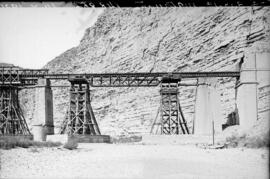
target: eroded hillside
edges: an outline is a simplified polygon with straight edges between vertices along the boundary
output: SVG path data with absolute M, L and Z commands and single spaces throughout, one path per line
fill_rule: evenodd
M 237 69 L 237 65 L 243 56 L 246 49 L 251 46 L 260 48 L 261 42 L 269 42 L 270 7 L 264 7 L 221 7 L 200 7 L 196 8 L 107 8 L 94 25 L 87 29 L 79 45 L 63 53 L 48 63 L 44 68 L 48 68 L 53 73 L 91 73 L 114 72 L 153 72 L 208 71 L 221 71 Z M 159 93 L 159 88 L 92 88 L 92 105 L 102 133 L 114 135 L 133 133 L 148 133 L 157 112 L 160 98 Z M 221 94 L 222 100 L 223 117 L 225 122 L 228 114 L 235 110 L 235 79 L 225 78 L 220 80 L 217 86 Z M 194 87 L 180 87 L 180 99 L 185 117 L 189 121 L 188 126 L 192 127 L 196 91 Z M 58 126 L 63 119 L 68 105 L 68 88 L 54 89 L 54 115 L 55 125 Z M 32 94 L 31 97 L 22 101 L 26 113 L 26 117 L 30 122 L 33 115 L 34 98 Z M 30 96 L 32 91 L 23 91 Z

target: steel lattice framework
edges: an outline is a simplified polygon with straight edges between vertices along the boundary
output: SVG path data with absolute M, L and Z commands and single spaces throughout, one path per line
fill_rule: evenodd
M 162 134 L 166 135 L 183 134 L 189 134 L 189 130 L 181 108 L 180 103 L 178 96 L 179 93 L 178 88 L 178 82 L 179 81 L 175 80 L 170 81 L 166 80 L 166 82 L 162 82 L 161 84 L 160 95 L 161 95 L 160 106 L 158 113 L 160 113 L 160 121 L 157 121 L 158 114 L 152 126 L 150 133 L 153 134 Z
M 18 93 L 18 87 L 10 86 L 1 86 L 0 89 L 0 135 L 30 135 L 30 132 L 26 122 L 19 104 Z
M 100 135 L 100 131 L 96 120 L 91 106 L 90 99 L 90 95 L 89 86 L 88 82 L 84 79 L 72 79 L 74 80 L 70 80 L 71 84 L 70 93 L 69 108 L 64 126 L 60 132 L 61 133 L 67 133 L 70 135 L 83 134 L 96 135 Z
M 22 69 L 18 67 L 1 67 L 0 70 L 1 74 L 0 75 L 0 85 L 11 85 L 22 86 L 33 85 L 37 84 L 38 77 L 39 78 L 43 78 L 48 74 L 48 70 L 46 69 L 36 69 L 38 70 L 32 69 Z
M 178 90 L 176 84 L 185 78 L 216 77 L 234 77 L 239 78 L 240 72 L 236 71 L 216 72 L 188 72 L 158 73 L 95 73 L 73 74 L 57 74 L 49 73 L 48 69 L 22 69 L 18 67 L 0 67 L 0 134 L 22 134 L 26 135 L 30 134 L 29 130 L 26 123 L 19 105 L 18 96 L 18 92 L 19 88 L 37 85 L 38 79 L 43 78 L 54 80 L 69 80 L 71 83 L 69 108 L 62 132 L 67 130 L 71 134 L 84 134 L 99 135 L 100 133 L 91 105 L 89 95 L 89 86 L 96 87 L 149 87 L 161 85 L 161 103 L 160 110 L 161 120 L 159 124 L 161 127 L 161 134 L 187 134 L 189 133 L 180 105 L 178 98 Z
M 0 70 L 0 135 L 31 135 L 19 103 L 18 94 L 19 91 L 22 87 L 30 85 L 36 85 L 38 78 L 35 76 L 43 76 L 48 73 L 48 70 L 40 70 L 26 69 L 22 69 L 18 67 L 1 67 Z
M 17 67 L 1 67 L 0 70 L 1 71 L 0 78 L 0 85 L 8 84 L 25 86 L 30 85 L 36 85 L 38 78 L 44 78 L 56 80 L 67 80 L 77 78 L 82 78 L 88 81 L 90 86 L 97 87 L 145 87 L 158 86 L 164 78 L 180 79 L 187 78 L 212 77 L 240 77 L 240 72 L 231 71 L 221 72 L 186 72 L 164 73 L 99 73 L 71 74 L 54 74 L 48 73 L 47 69 L 34 70 L 30 69 L 21 69 Z

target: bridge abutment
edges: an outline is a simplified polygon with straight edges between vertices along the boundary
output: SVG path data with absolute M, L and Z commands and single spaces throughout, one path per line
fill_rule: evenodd
M 40 136 L 41 130 L 40 128 L 42 127 L 45 134 L 50 134 L 48 135 L 54 134 L 54 130 L 53 111 L 53 96 L 52 91 L 50 85 L 50 80 L 48 79 L 40 79 L 39 78 L 37 86 L 36 84 L 35 99 L 35 108 L 33 121 L 32 123 L 34 139 L 40 138 L 37 136 Z
M 240 78 L 236 87 L 237 93 L 236 101 L 238 110 L 239 118 L 239 123 L 242 129 L 248 129 L 252 127 L 260 117 L 258 116 L 264 116 L 261 118 L 269 118 L 269 98 L 270 74 L 270 53 L 260 52 L 251 52 L 246 52 L 245 56 L 240 64 Z M 261 89 L 264 89 L 268 87 L 268 94 L 266 91 L 266 95 L 262 95 L 260 92 Z M 262 99 L 267 99 L 263 101 Z

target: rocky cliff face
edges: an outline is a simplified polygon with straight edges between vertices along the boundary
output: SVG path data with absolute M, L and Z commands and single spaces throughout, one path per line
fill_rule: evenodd
M 92 73 L 115 72 L 169 72 L 192 71 L 216 71 L 235 70 L 246 49 L 251 46 L 260 46 L 260 42 L 269 42 L 270 7 L 230 7 L 226 8 L 204 7 L 202 8 L 107 8 L 97 21 L 94 26 L 87 29 L 79 45 L 63 53 L 48 63 L 44 68 L 48 68 L 53 73 Z M 159 87 L 155 88 L 92 88 L 92 105 L 102 133 L 114 135 L 133 133 L 148 133 L 159 106 Z M 219 80 L 217 87 L 221 93 L 224 122 L 228 114 L 235 110 L 235 79 L 225 78 Z M 194 115 L 195 93 L 196 87 L 180 87 L 180 98 L 183 111 L 190 128 Z M 63 120 L 68 105 L 68 88 L 54 89 L 54 118 L 56 127 Z M 29 109 L 26 117 L 31 118 L 32 112 L 27 102 L 24 109 Z M 63 84 L 68 82 L 55 82 Z

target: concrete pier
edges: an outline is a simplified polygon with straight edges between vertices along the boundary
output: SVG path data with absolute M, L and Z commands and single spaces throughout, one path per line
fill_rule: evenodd
M 37 86 L 36 84 L 35 99 L 35 107 L 34 116 L 32 124 L 33 129 L 32 132 L 34 136 L 34 141 L 35 139 L 35 135 L 38 141 L 37 136 L 42 136 L 42 135 L 37 133 L 42 131 L 46 134 L 54 134 L 53 115 L 53 100 L 52 91 L 50 85 L 50 81 L 47 79 L 40 79 L 39 78 Z M 43 126 L 44 130 L 36 129 L 41 127 L 39 126 Z
M 220 95 L 216 89 L 214 85 L 217 84 L 217 79 L 213 78 L 200 78 L 199 80 L 199 84 L 200 84 L 197 89 L 196 98 L 195 112 L 194 129 L 193 133 L 196 135 L 211 135 L 213 130 L 213 124 L 214 122 L 214 127 L 215 133 L 217 133 L 221 132 L 222 128 L 221 121 L 222 117 L 221 112 L 221 106 Z
M 239 114 L 239 122 L 242 129 L 248 129 L 252 127 L 256 122 L 260 116 L 264 115 L 264 116 L 268 114 L 268 120 L 269 118 L 269 101 L 265 100 L 265 101 L 260 100 L 263 96 L 259 93 L 259 89 L 261 89 L 270 85 L 270 53 L 260 52 L 255 52 L 250 49 L 250 52 L 246 52 L 242 62 L 240 64 L 240 77 L 239 82 L 236 89 L 237 93 L 236 101 Z M 269 95 L 267 96 L 264 97 L 269 99 Z

